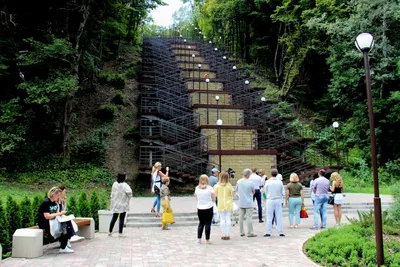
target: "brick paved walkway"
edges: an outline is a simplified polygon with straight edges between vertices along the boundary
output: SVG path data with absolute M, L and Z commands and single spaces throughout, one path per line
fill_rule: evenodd
M 302 246 L 304 242 L 318 231 L 309 230 L 313 217 L 302 219 L 299 229 L 289 229 L 288 219 L 284 216 L 284 231 L 287 236 L 281 239 L 274 228 L 271 240 L 261 236 L 265 233 L 265 224 L 253 221 L 255 232 L 258 236 L 254 238 L 239 237 L 239 226 L 232 227 L 231 241 L 220 240 L 220 231 L 218 226 L 213 226 L 211 237 L 212 244 L 197 244 L 196 227 L 173 227 L 168 231 L 163 231 L 157 228 L 125 228 L 124 233 L 128 236 L 124 238 L 114 237 L 109 237 L 105 234 L 97 233 L 94 240 L 86 240 L 72 244 L 76 253 L 67 255 L 58 253 L 57 244 L 52 244 L 45 247 L 44 256 L 34 259 L 19 259 L 11 258 L 2 262 L 1 267 L 18 266 L 94 266 L 98 267 L 107 266 L 235 266 L 265 266 L 288 267 L 317 266 L 302 253 Z M 372 202 L 372 195 L 356 194 L 348 194 L 346 198 L 347 202 Z M 138 210 L 147 209 L 151 204 L 153 198 L 136 199 L 137 206 L 134 198 L 131 206 L 136 206 Z M 182 206 L 182 213 L 186 208 L 193 209 L 188 205 L 193 201 L 188 197 L 175 202 L 174 208 L 177 212 Z M 328 227 L 332 227 L 335 223 L 331 213 L 328 217 Z M 391 196 L 382 196 L 382 202 L 391 202 Z M 308 215 L 312 215 L 311 210 Z

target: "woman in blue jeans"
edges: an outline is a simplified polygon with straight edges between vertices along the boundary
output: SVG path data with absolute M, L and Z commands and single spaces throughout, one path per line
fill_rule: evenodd
M 153 204 L 153 206 L 151 210 L 152 214 L 154 212 L 156 213 L 156 217 L 160 217 L 160 191 L 162 183 L 162 178 L 164 177 L 168 177 L 169 169 L 169 167 L 166 167 L 166 174 L 161 173 L 161 168 L 162 166 L 160 162 L 156 162 L 153 167 L 151 172 L 152 178 L 152 192 L 156 193 L 156 198 Z M 157 208 L 157 210 L 154 209 Z
M 285 206 L 289 205 L 289 216 L 290 228 L 293 228 L 293 218 L 295 218 L 295 221 L 294 228 L 298 228 L 298 226 L 300 223 L 300 210 L 302 205 L 304 205 L 304 197 L 302 189 L 302 185 L 299 182 L 299 178 L 297 174 L 293 172 L 290 176 L 290 182 L 286 187 L 286 191 Z

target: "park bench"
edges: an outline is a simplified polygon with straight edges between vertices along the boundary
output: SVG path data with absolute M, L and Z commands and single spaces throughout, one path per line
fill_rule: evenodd
M 32 227 L 20 229 L 17 229 L 13 236 L 12 253 L 12 257 L 21 258 L 34 258 L 39 257 L 43 255 L 43 238 L 44 230 L 39 228 L 38 226 L 32 226 Z M 93 218 L 75 218 L 74 221 L 78 227 L 78 234 L 86 239 L 93 239 L 95 231 L 95 223 Z

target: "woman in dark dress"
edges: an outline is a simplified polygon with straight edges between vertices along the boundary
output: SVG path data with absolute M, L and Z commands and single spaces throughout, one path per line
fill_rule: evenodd
M 49 221 L 54 219 L 58 216 L 66 215 L 66 211 L 60 211 L 58 203 L 60 198 L 60 195 L 62 191 L 59 187 L 53 187 L 48 191 L 47 198 L 43 200 L 39 207 L 38 214 L 38 222 L 39 228 L 50 232 L 50 223 Z M 75 251 L 71 248 L 67 247 L 68 241 L 74 234 L 72 226 L 70 222 L 66 222 L 68 223 L 63 223 L 63 230 L 60 237 L 57 237 L 61 244 L 60 249 L 60 253 L 72 253 Z

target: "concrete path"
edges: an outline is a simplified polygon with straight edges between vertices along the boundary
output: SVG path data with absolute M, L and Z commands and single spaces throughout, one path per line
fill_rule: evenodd
M 284 216 L 284 230 L 286 237 L 282 238 L 277 235 L 276 228 L 273 231 L 271 240 L 264 238 L 265 231 L 265 223 L 260 223 L 256 220 L 253 221 L 254 231 L 258 236 L 252 238 L 239 236 L 239 226 L 231 227 L 231 241 L 220 240 L 220 230 L 218 226 L 212 226 L 211 237 L 212 244 L 197 244 L 196 227 L 173 227 L 168 231 L 163 231 L 157 228 L 124 228 L 125 238 L 109 237 L 105 234 L 97 233 L 94 240 L 86 240 L 73 244 L 74 254 L 67 255 L 58 253 L 57 244 L 52 244 L 45 247 L 44 256 L 36 259 L 23 259 L 9 258 L 1 263 L 1 267 L 16 266 L 95 266 L 99 267 L 106 266 L 241 266 L 256 266 L 295 267 L 317 266 L 302 253 L 302 247 L 304 242 L 319 231 L 310 230 L 313 218 L 312 211 L 308 210 L 310 218 L 302 220 L 299 229 L 289 229 L 288 218 Z M 196 204 L 193 197 L 174 197 L 172 203 L 176 212 L 194 212 Z M 150 211 L 153 198 L 133 198 L 131 205 L 131 212 L 143 213 Z M 372 202 L 374 196 L 363 194 L 346 194 L 346 203 L 361 203 Z M 328 215 L 328 227 L 333 227 L 335 222 L 332 215 Z M 382 196 L 382 202 L 391 202 L 391 196 Z

